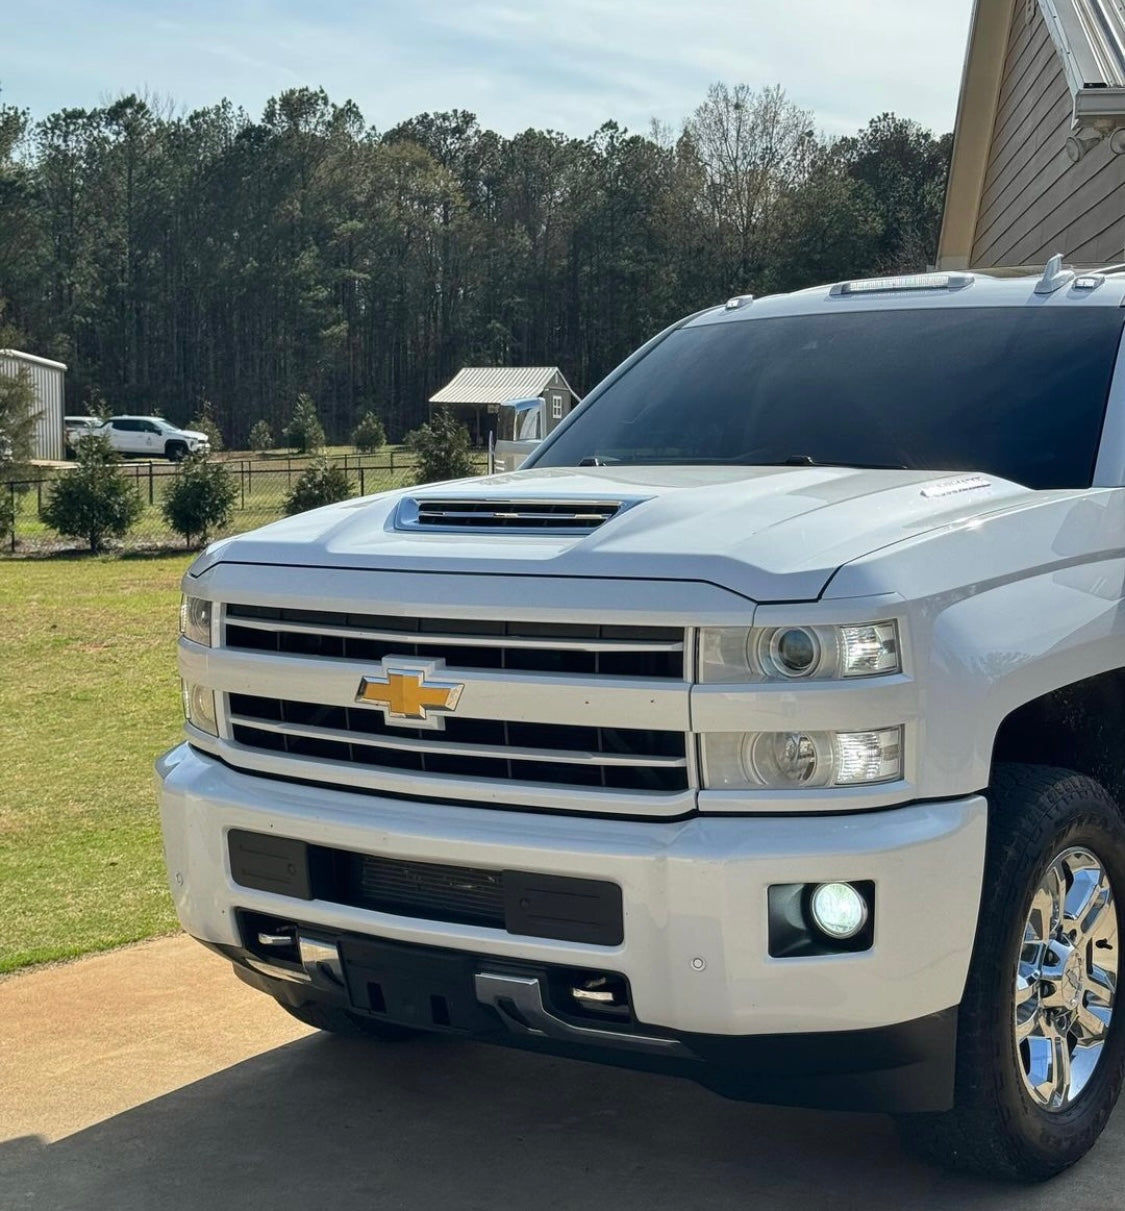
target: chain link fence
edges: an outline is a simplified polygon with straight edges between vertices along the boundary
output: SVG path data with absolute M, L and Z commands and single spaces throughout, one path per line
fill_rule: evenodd
M 255 457 L 218 455 L 215 461 L 221 461 L 239 489 L 229 525 L 208 536 L 212 539 L 247 531 L 284 516 L 285 501 L 302 472 L 319 459 L 286 455 Z M 125 550 L 184 548 L 184 539 L 169 527 L 161 511 L 164 495 L 180 470 L 177 464 L 155 460 L 121 462 L 118 473 L 135 486 L 144 507 L 139 520 L 116 546 Z M 40 554 L 75 549 L 81 545 L 52 531 L 41 518 L 41 510 L 56 479 L 69 473 L 70 467 L 40 468 L 41 474 L 27 480 L 0 485 L 0 490 L 10 495 L 16 522 L 5 546 L 11 554 Z M 345 454 L 327 458 L 330 465 L 341 467 L 352 482 L 355 496 L 363 496 L 415 484 L 415 462 L 410 452 L 396 450 L 369 455 Z M 476 470 L 483 475 L 487 469 L 485 456 L 480 457 Z

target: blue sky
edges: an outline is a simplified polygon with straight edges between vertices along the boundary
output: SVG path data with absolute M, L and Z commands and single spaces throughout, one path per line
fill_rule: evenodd
M 818 126 L 833 134 L 851 131 L 886 109 L 914 118 L 939 132 L 952 127 L 972 0 L 554 0 L 409 0 L 405 3 L 304 0 L 35 0 L 25 8 L 0 0 L 0 11 L 10 5 L 0 52 L 0 99 L 42 116 L 63 106 L 90 107 L 129 91 L 153 93 L 187 110 L 227 97 L 256 116 L 269 96 L 296 85 L 322 85 L 335 101 L 351 97 L 379 130 L 418 112 L 460 107 L 477 113 L 482 123 L 508 135 L 532 125 L 584 136 L 608 119 L 643 130 L 654 117 L 677 128 L 714 80 L 757 86 L 781 82 L 795 102 L 815 112 Z

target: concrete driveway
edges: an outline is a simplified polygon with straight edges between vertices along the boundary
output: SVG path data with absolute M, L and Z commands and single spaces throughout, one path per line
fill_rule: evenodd
M 1024 1189 L 960 1180 L 917 1165 L 902 1154 L 890 1124 L 882 1118 L 767 1109 L 727 1102 L 686 1082 L 437 1039 L 392 1046 L 346 1042 L 310 1032 L 232 977 L 226 964 L 185 938 L 171 938 L 0 981 L 0 1207 L 5 1211 L 160 1211 L 319 1207 L 340 1211 L 404 1208 L 528 1208 L 584 1211 L 788 1207 L 863 1211 L 989 1208 L 1125 1208 L 1125 1119 L 1119 1114 L 1095 1152 L 1072 1172 L 1044 1187 Z

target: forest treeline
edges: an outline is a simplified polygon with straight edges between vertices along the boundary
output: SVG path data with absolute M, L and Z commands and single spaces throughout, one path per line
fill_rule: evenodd
M 182 423 L 208 400 L 229 444 L 242 444 L 255 420 L 282 429 L 300 392 L 314 398 L 330 438 L 340 438 L 368 411 L 378 412 L 394 439 L 425 417 L 427 397 L 464 364 L 558 365 L 583 393 L 632 349 L 673 319 L 736 294 L 789 289 L 840 277 L 924 267 L 935 255 L 951 141 L 889 113 L 851 137 L 827 139 L 781 89 L 715 86 L 678 132 L 657 126 L 640 135 L 608 122 L 584 140 L 534 128 L 509 138 L 483 128 L 467 112 L 424 114 L 378 133 L 351 102 L 334 104 L 323 90 L 293 89 L 270 101 L 257 121 L 226 101 L 185 115 L 134 95 L 95 109 L 65 109 L 34 123 L 20 108 L 0 104 L 0 298 L 7 340 L 68 363 L 68 411 L 159 412 Z

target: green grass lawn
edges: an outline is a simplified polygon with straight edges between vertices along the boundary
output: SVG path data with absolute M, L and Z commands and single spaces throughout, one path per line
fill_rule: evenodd
M 0 809 L 0 973 L 27 964 L 109 947 L 172 930 L 175 920 L 165 881 L 152 771 L 154 757 L 178 740 L 181 723 L 176 657 L 178 582 L 191 556 L 72 558 L 0 561 L 0 750 L 5 754 Z

